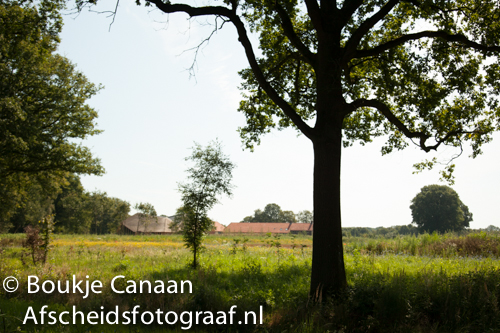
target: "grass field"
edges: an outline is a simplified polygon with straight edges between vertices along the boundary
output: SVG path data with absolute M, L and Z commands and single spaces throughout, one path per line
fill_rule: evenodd
M 190 254 L 183 246 L 181 236 L 55 235 L 46 265 L 33 265 L 26 256 L 22 259 L 24 235 L 0 235 L 0 278 L 15 277 L 19 282 L 19 288 L 12 294 L 0 289 L 0 332 L 24 331 L 29 332 L 144 332 L 182 332 L 186 331 L 247 332 L 500 332 L 500 235 L 482 232 L 460 236 L 451 234 L 410 236 L 378 239 L 357 237 L 344 238 L 345 257 L 349 288 L 319 308 L 307 304 L 311 258 L 311 236 L 272 236 L 210 235 L 205 240 L 206 249 L 200 256 L 201 267 L 195 271 L 189 268 Z M 100 319 L 114 311 L 131 315 L 135 307 L 139 313 L 136 324 L 91 324 L 65 325 L 60 321 L 67 321 L 76 310 L 87 316 L 93 310 Z M 28 276 L 38 277 L 38 292 L 28 293 Z M 42 325 L 40 311 L 45 304 L 45 312 L 54 311 L 55 324 L 51 324 L 47 313 Z M 180 293 L 181 281 L 191 281 L 192 293 L 187 292 L 188 286 Z M 56 290 L 51 293 L 51 282 L 44 283 L 46 293 L 41 290 L 43 281 L 53 281 Z M 65 292 L 66 280 L 70 290 L 81 281 L 75 292 Z M 141 324 L 139 318 L 142 314 L 146 322 L 155 317 L 150 325 Z M 144 292 L 140 292 L 141 281 L 151 281 L 151 293 L 146 282 L 142 282 Z M 57 281 L 62 281 L 62 292 L 57 292 Z M 95 286 L 94 290 L 85 288 L 86 283 Z M 169 312 L 169 325 L 163 315 Z M 231 325 L 231 308 L 235 313 Z

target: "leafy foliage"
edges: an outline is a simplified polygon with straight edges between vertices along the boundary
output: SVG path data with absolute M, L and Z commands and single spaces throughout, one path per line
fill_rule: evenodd
M 189 183 L 179 183 L 179 191 L 182 195 L 184 220 L 183 221 L 183 233 L 186 247 L 190 248 L 193 252 L 193 267 L 197 268 L 197 254 L 202 244 L 203 237 L 212 227 L 212 222 L 207 216 L 208 211 L 217 203 L 219 195 L 226 195 L 231 196 L 233 186 L 231 185 L 232 171 L 235 166 L 222 151 L 221 142 L 215 141 L 204 147 L 196 143 L 192 150 L 192 154 L 185 160 L 194 162 L 194 166 L 187 170 L 188 174 Z
M 34 224 L 43 217 L 54 214 L 54 231 L 58 233 L 91 233 L 102 234 L 118 232 L 122 221 L 127 218 L 130 210 L 130 204 L 120 199 L 109 197 L 106 192 L 95 191 L 91 192 L 85 191 L 77 175 L 69 174 L 66 178 L 58 179 L 51 178 L 42 183 L 33 181 L 23 197 L 23 202 L 10 219 L 3 225 L 9 225 L 8 232 L 21 232 L 26 226 Z
M 4 196 L 0 196 L 0 200 L 7 203 L 5 206 L 0 207 L 0 215 L 4 218 L 2 223 L 4 231 L 21 232 L 27 225 L 36 223 L 44 217 L 53 213 L 54 207 L 54 201 L 60 193 L 60 188 L 65 181 L 65 177 L 49 174 L 51 173 L 45 173 L 34 176 L 22 175 L 14 175 L 4 180 L 10 184 L 2 188 Z
M 60 12 L 64 5 L 64 1 L 57 0 L 27 1 L 3 0 L 0 3 L 0 204 L 0 221 L 8 220 L 18 208 L 26 203 L 26 197 L 34 191 L 40 191 L 48 183 L 61 183 L 67 172 L 99 175 L 104 172 L 99 160 L 93 157 L 89 149 L 81 145 L 78 141 L 101 132 L 95 128 L 96 111 L 84 103 L 101 89 L 88 81 L 69 60 L 55 53 L 59 40 L 58 36 L 62 27 Z
M 183 206 L 181 206 L 176 210 L 176 214 L 173 218 L 172 222 L 169 227 L 174 232 L 178 232 L 182 231 L 184 226 L 184 222 L 188 219 L 189 212 L 189 208 L 187 208 Z
M 41 1 L 37 7 L 28 2 L 6 1 L 1 2 L 0 13 L 2 22 L 0 34 L 2 38 L 0 72 L 1 141 L 0 150 L 0 174 L 5 177 L 17 172 L 26 172 L 31 173 L 49 170 L 68 171 L 76 173 L 101 174 L 104 170 L 99 164 L 99 160 L 92 157 L 89 149 L 76 143 L 74 139 L 82 139 L 100 133 L 94 128 L 97 112 L 84 103 L 100 89 L 90 82 L 65 58 L 55 53 L 59 40 L 58 35 L 63 24 L 59 12 L 64 5 L 64 1 Z
M 263 211 L 259 209 L 255 210 L 253 216 L 248 216 L 243 219 L 244 222 L 290 222 L 294 223 L 298 221 L 293 211 L 282 211 L 280 206 L 274 203 L 271 203 L 266 205 Z
M 412 200 L 411 208 L 413 221 L 422 231 L 432 232 L 436 231 L 442 233 L 448 231 L 458 231 L 469 227 L 469 222 L 472 221 L 472 215 L 467 206 L 463 204 L 458 195 L 452 188 L 444 185 L 429 185 L 422 188 L 420 192 Z
M 302 210 L 304 211 L 300 211 L 296 216 L 297 218 L 297 222 L 302 223 L 313 223 L 313 214 L 311 211 L 307 210 Z

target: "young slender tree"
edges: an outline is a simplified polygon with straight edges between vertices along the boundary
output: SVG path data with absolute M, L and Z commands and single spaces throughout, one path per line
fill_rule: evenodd
M 498 55 L 500 51 L 500 8 L 498 0 L 227 0 L 205 2 L 201 5 L 160 0 L 145 0 L 146 5 L 153 5 L 164 13 L 186 12 L 190 17 L 213 17 L 215 24 L 214 30 L 233 25 L 251 67 L 242 71 L 244 97 L 238 109 L 246 116 L 247 125 L 240 129 L 241 137 L 250 150 L 259 142 L 261 136 L 274 128 L 294 127 L 311 141 L 314 149 L 314 236 L 310 295 L 318 300 L 325 291 L 337 291 L 347 286 L 342 243 L 340 192 L 341 156 L 342 148 L 358 141 L 363 144 L 378 136 L 386 136 L 387 142 L 382 148 L 382 154 L 405 148 L 412 142 L 426 153 L 447 145 L 460 150 L 465 142 L 471 143 L 473 158 L 481 153 L 481 146 L 491 140 L 491 133 L 498 129 L 499 118 L 500 66 Z M 248 33 L 257 33 L 260 52 L 257 56 Z M 417 167 L 432 166 L 437 161 L 430 159 Z M 447 178 L 455 165 L 450 164 L 444 174 Z
M 212 229 L 213 223 L 207 216 L 208 211 L 218 202 L 218 198 L 222 195 L 231 196 L 233 187 L 231 184 L 232 176 L 232 171 L 235 166 L 230 160 L 229 157 L 223 154 L 221 143 L 217 141 L 213 141 L 205 147 L 195 143 L 195 145 L 192 149 L 192 154 L 185 159 L 194 163 L 194 166 L 187 170 L 189 182 L 179 184 L 179 191 L 182 195 L 183 207 L 183 231 L 185 246 L 193 251 L 193 268 L 197 268 L 197 256 L 202 245 L 203 236 Z
M 134 207 L 138 212 L 139 216 L 136 234 L 138 234 L 140 225 L 144 225 L 144 232 L 146 232 L 148 225 L 152 222 L 158 223 L 157 214 L 157 213 L 153 205 L 149 203 L 137 203 Z

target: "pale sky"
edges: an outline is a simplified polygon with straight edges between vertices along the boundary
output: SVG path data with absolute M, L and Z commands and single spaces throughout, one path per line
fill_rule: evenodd
M 110 31 L 111 18 L 85 11 L 78 15 L 66 16 L 59 52 L 70 59 L 92 82 L 104 84 L 105 88 L 88 103 L 99 111 L 98 126 L 104 132 L 83 142 L 101 161 L 106 170 L 104 177 L 84 176 L 81 181 L 88 191 L 100 190 L 133 204 L 144 201 L 153 204 L 159 214 L 173 215 L 181 203 L 176 183 L 186 180 L 186 161 L 194 142 L 204 145 L 217 138 L 223 143 L 225 152 L 237 166 L 234 172 L 233 183 L 236 187 L 232 198 L 225 198 L 208 214 L 212 219 L 227 224 L 239 221 L 269 203 L 277 203 L 284 210 L 312 210 L 313 153 L 310 141 L 292 130 L 276 131 L 264 137 L 253 153 L 243 150 L 237 128 L 244 125 L 244 116 L 237 111 L 240 96 L 238 71 L 249 66 L 234 29 L 229 23 L 214 36 L 198 55 L 195 79 L 185 70 L 192 65 L 194 53 L 187 50 L 195 46 L 210 33 L 210 28 L 188 20 L 186 15 L 178 14 L 168 16 L 134 5 L 134 1 L 122 1 Z M 432 155 L 424 153 L 412 145 L 404 151 L 381 157 L 380 149 L 384 140 L 380 139 L 363 147 L 358 144 L 343 151 L 342 174 L 342 215 L 344 227 L 386 227 L 411 223 L 410 201 L 424 185 L 440 183 L 437 170 L 414 175 L 412 165 Z M 473 214 L 472 228 L 484 228 L 490 225 L 499 226 L 500 185 L 500 134 L 484 148 L 484 154 L 475 159 L 468 158 L 469 147 L 456 162 L 456 183 L 453 187 Z M 446 160 L 456 152 L 445 148 L 434 155 Z M 115 2 L 110 1 L 100 10 L 113 9 Z

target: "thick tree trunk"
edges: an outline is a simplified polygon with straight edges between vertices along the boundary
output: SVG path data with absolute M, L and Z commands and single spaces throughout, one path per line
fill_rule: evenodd
M 340 182 L 342 141 L 341 123 L 328 133 L 327 138 L 324 137 L 313 142 L 315 158 L 314 163 L 314 218 L 312 270 L 310 295 L 313 301 L 319 302 L 346 287 L 347 283 L 344 264 L 341 221 Z

